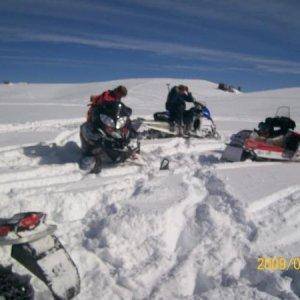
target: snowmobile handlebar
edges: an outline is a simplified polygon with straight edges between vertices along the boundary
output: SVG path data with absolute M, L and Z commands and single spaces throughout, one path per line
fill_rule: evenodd
M 205 109 L 206 108 L 206 104 L 205 106 L 204 104 L 200 102 L 195 100 L 193 103 L 196 108 Z

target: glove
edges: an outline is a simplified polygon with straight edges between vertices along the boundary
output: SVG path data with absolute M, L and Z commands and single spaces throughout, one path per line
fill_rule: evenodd
M 206 108 L 206 105 L 205 104 L 200 102 L 201 101 L 195 101 L 194 103 L 198 105 L 202 108 Z

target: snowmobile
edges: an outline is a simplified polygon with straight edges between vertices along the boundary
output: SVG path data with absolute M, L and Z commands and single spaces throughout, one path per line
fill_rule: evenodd
M 242 161 L 249 159 L 259 161 L 264 160 L 287 161 L 293 161 L 300 162 L 300 151 L 299 147 L 300 141 L 300 134 L 290 128 L 294 129 L 295 125 L 292 125 L 284 135 L 280 135 L 272 138 L 266 138 L 261 135 L 261 129 L 257 130 L 243 130 L 231 136 L 230 141 L 227 145 L 222 155 L 223 160 L 235 162 L 238 161 Z M 278 125 L 282 121 L 295 124 L 290 118 L 289 109 L 286 107 L 280 107 L 272 121 Z M 288 114 L 279 113 L 283 111 L 288 112 Z M 261 122 L 259 127 L 265 124 Z M 279 127 L 278 132 L 283 131 Z M 266 121 L 270 120 L 272 118 L 267 118 Z
M 57 228 L 55 225 L 49 225 L 45 223 L 46 214 L 39 212 L 27 212 L 14 215 L 12 218 L 4 219 L 0 219 L 0 246 L 11 246 L 11 256 L 47 285 L 55 299 L 71 299 L 80 293 L 80 280 L 77 268 L 69 255 L 54 233 Z M 0 289 L 0 299 L 1 293 L 5 294 L 5 291 Z M 7 285 L 3 284 L 4 288 Z
M 91 173 L 97 173 L 101 172 L 103 160 L 108 160 L 114 163 L 123 162 L 129 158 L 134 157 L 140 150 L 140 143 L 137 134 L 133 128 L 130 118 L 131 113 L 131 109 L 126 106 L 121 102 L 102 105 L 97 111 L 98 124 L 97 128 L 90 122 L 86 122 L 80 126 L 80 134 L 83 156 L 80 165 L 83 170 L 87 170 Z
M 150 120 L 140 119 L 142 124 L 145 128 L 143 136 L 150 139 L 153 138 L 167 138 L 177 136 L 189 137 L 200 138 L 212 138 L 219 139 L 220 136 L 216 129 L 216 126 L 211 116 L 209 109 L 198 102 L 194 102 L 194 106 L 184 113 L 191 115 L 191 124 L 184 124 L 185 129 L 182 134 L 179 132 L 183 130 L 178 125 L 174 131 L 170 130 L 169 117 L 169 111 L 160 112 L 156 112 L 153 116 L 154 120 Z

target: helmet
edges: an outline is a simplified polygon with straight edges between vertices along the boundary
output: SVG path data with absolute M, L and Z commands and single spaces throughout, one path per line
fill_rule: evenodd
M 127 88 L 121 85 L 117 87 L 113 90 L 114 92 L 122 97 L 123 97 L 127 96 Z

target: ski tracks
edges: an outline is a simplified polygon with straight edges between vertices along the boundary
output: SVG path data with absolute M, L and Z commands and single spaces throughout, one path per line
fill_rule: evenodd
M 101 295 L 101 299 L 121 298 L 193 298 L 230 297 L 238 294 L 238 290 L 242 288 L 249 297 L 254 295 L 293 296 L 284 290 L 285 279 L 279 276 L 270 274 L 255 274 L 255 264 L 258 251 L 255 247 L 255 241 L 273 233 L 270 226 L 261 234 L 259 213 L 253 222 L 240 200 L 234 197 L 228 192 L 225 184 L 216 174 L 216 170 L 224 168 L 240 168 L 243 164 L 229 164 L 220 162 L 220 151 L 224 145 L 219 141 L 173 139 L 160 141 L 142 141 L 142 154 L 144 161 L 141 165 L 126 164 L 106 169 L 99 175 L 85 175 L 78 167 L 79 154 L 77 129 L 69 128 L 56 137 L 54 143 L 50 143 L 0 148 L 0 192 L 2 196 L 3 212 L 10 214 L 27 210 L 39 210 L 47 212 L 50 218 L 61 226 L 58 233 L 78 264 L 83 282 L 82 297 L 88 299 Z M 160 160 L 166 156 L 170 161 L 170 170 L 158 172 Z M 290 204 L 297 199 L 299 189 L 284 194 L 280 199 L 288 197 Z M 258 281 L 271 281 L 272 290 L 260 286 Z M 289 223 L 290 228 L 298 224 L 297 220 Z M 254 205 L 251 210 L 262 210 L 258 205 Z M 11 201 L 14 201 L 14 211 L 11 211 Z M 278 217 L 283 209 L 278 208 Z M 292 210 L 285 215 L 296 213 Z
M 295 185 L 258 200 L 251 205 L 248 209 L 248 214 L 253 216 L 253 220 L 258 224 L 260 234 L 257 242 L 257 246 L 262 253 L 268 253 L 271 255 L 277 252 L 277 256 L 282 255 L 298 256 L 298 251 L 300 244 L 300 233 L 299 235 L 300 219 L 299 215 L 300 209 L 300 185 Z
M 155 151 L 155 155 L 161 157 L 166 154 L 165 149 L 174 149 L 168 157 L 171 162 L 171 169 L 160 173 L 154 172 L 146 178 L 139 180 L 134 189 L 130 188 L 123 201 L 116 202 L 108 196 L 91 209 L 85 218 L 85 235 L 83 245 L 92 256 L 97 256 L 104 264 L 99 272 L 103 279 L 97 282 L 103 292 L 103 299 L 109 299 L 110 291 L 118 287 L 118 298 L 129 297 L 139 299 L 149 298 L 153 299 L 196 298 L 206 299 L 217 298 L 238 297 L 241 289 L 245 290 L 245 299 L 256 297 L 264 299 L 276 297 L 296 299 L 295 295 L 288 290 L 288 280 L 278 274 L 260 273 L 255 269 L 258 253 L 254 245 L 258 235 L 257 227 L 246 212 L 246 207 L 236 198 L 229 193 L 224 183 L 217 177 L 215 170 L 220 166 L 219 153 L 210 149 L 209 145 L 203 153 L 191 150 L 180 151 L 183 146 L 176 141 L 172 141 L 172 147 L 162 145 Z M 90 296 L 89 291 L 84 291 L 86 298 Z

